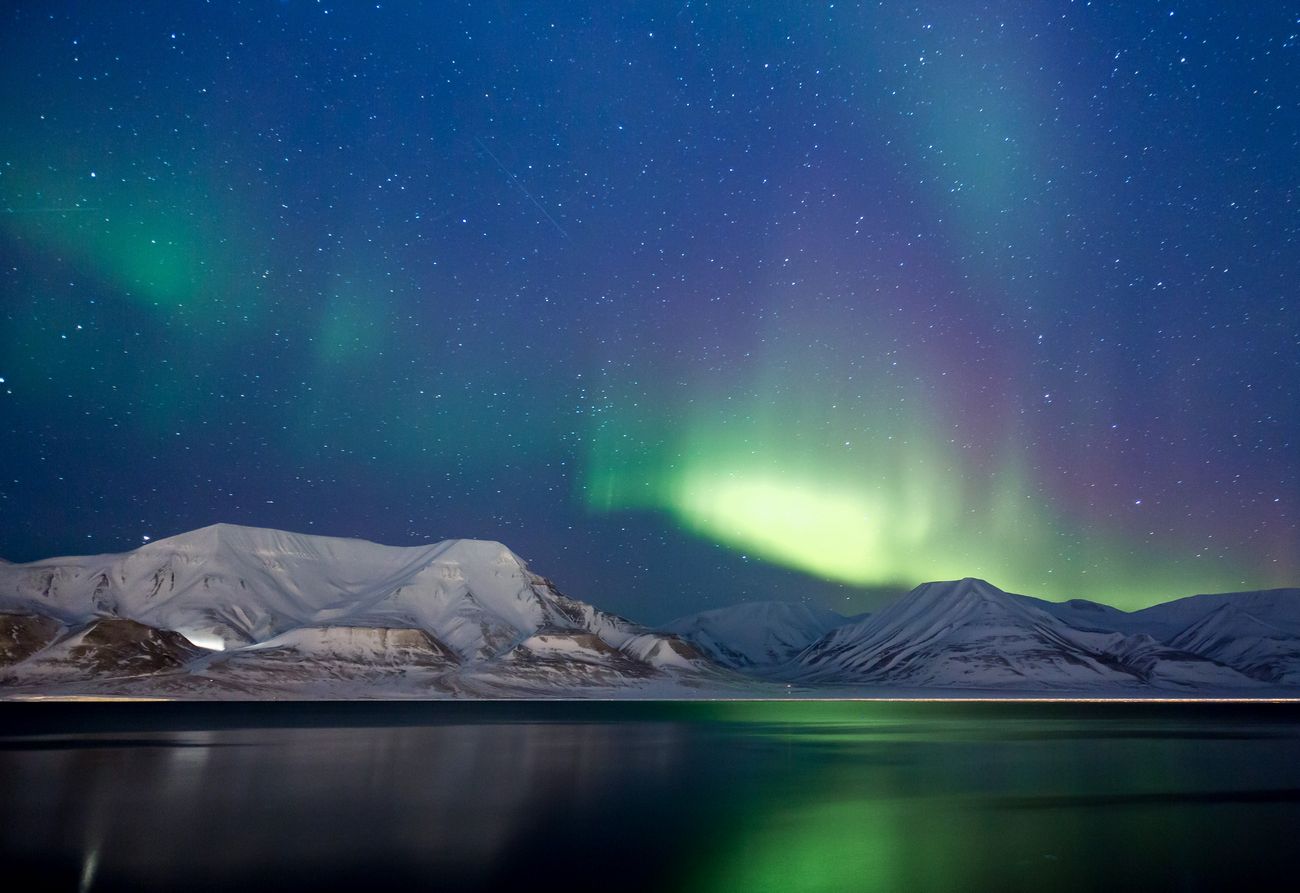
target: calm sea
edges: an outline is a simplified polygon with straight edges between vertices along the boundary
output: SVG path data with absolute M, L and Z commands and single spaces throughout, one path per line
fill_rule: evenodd
M 1269 878 L 1295 878 L 1300 867 L 1300 709 L 1293 705 L 763 702 L 705 703 L 0 704 L 0 864 L 11 890 L 252 891 L 553 889 L 618 891 L 1247 890 Z

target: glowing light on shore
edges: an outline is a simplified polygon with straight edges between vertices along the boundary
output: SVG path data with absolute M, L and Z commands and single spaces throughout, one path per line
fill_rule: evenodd
M 195 646 L 214 651 L 225 651 L 225 641 L 218 636 L 208 631 L 198 630 L 178 630 L 184 637 Z

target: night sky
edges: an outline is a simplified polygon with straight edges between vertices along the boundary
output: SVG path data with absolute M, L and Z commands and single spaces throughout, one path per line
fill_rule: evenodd
M 630 4 L 165 2 L 6 3 L 0 21 L 0 551 L 9 560 L 116 550 L 219 521 L 411 544 L 458 536 L 501 539 L 571 595 L 646 622 L 749 599 L 798 599 L 853 613 L 924 580 L 979 576 L 1009 590 L 1137 607 L 1192 593 L 1300 584 L 1300 3 L 1179 2 Z

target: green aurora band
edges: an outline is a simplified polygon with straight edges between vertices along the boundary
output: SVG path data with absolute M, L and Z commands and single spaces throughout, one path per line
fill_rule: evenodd
M 588 509 L 598 513 L 645 510 L 668 513 L 683 530 L 755 557 L 827 580 L 861 587 L 909 587 L 932 580 L 979 576 L 1007 590 L 1053 599 L 1090 598 L 1131 610 L 1194 592 L 1243 588 L 1228 563 L 1186 565 L 1060 511 L 1032 470 L 1023 435 L 1011 422 L 993 443 L 955 436 L 954 426 L 942 427 L 943 403 L 926 385 L 923 374 L 878 370 L 878 384 L 869 388 L 798 357 L 766 365 L 786 380 L 776 385 L 772 370 L 755 375 L 756 385 L 726 394 L 706 389 L 675 405 L 649 399 L 628 410 L 610 409 L 595 430 L 583 491 Z M 659 405 L 662 415 L 646 413 L 646 405 Z

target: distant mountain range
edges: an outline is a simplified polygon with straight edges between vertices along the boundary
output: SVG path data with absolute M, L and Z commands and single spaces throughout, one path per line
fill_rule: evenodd
M 1300 686 L 1300 588 L 1192 596 L 1131 613 L 1081 599 L 1058 603 L 1004 592 L 981 579 L 925 583 L 876 614 L 840 619 L 788 605 L 740 605 L 681 618 L 665 626 L 723 665 L 767 679 L 810 685 L 909 690 L 1065 693 L 1166 694 L 1209 692 L 1246 696 Z
M 787 602 L 747 603 L 681 618 L 654 630 L 565 596 L 500 543 L 460 539 L 404 549 L 352 540 L 218 524 L 115 555 L 49 559 L 23 564 L 0 563 L 0 696 L 119 695 L 213 698 L 456 697 L 717 697 L 896 695 L 1300 696 L 1300 589 L 1193 596 L 1131 613 L 1085 600 L 1056 603 L 1004 592 L 976 578 L 924 584 L 877 613 L 850 617 Z

